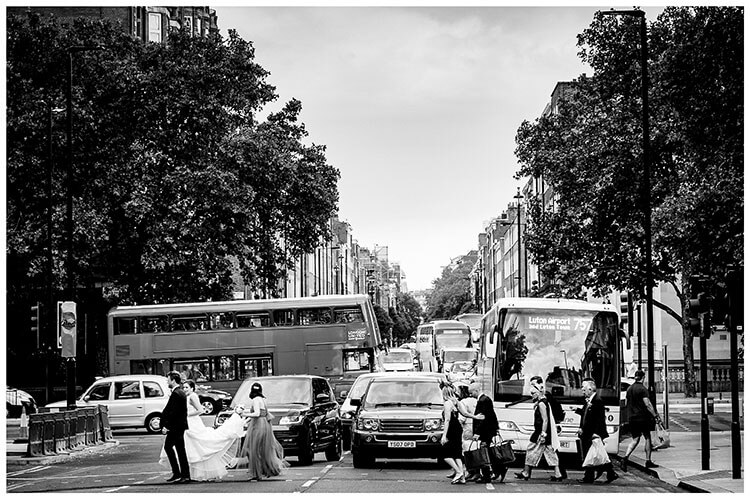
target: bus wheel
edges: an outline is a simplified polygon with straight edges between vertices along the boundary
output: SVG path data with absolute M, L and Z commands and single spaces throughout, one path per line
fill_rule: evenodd
M 333 443 L 326 449 L 325 454 L 327 461 L 337 461 L 341 458 L 342 452 L 342 441 L 341 430 L 337 427 L 335 434 Z
M 160 414 L 156 413 L 151 415 L 147 418 L 145 426 L 146 426 L 147 432 L 153 434 L 160 433 L 161 429 Z

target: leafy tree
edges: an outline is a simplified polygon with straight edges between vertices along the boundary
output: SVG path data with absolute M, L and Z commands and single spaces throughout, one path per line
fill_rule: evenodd
M 648 197 L 652 207 L 654 279 L 671 284 L 681 301 L 681 310 L 674 310 L 655 300 L 655 305 L 682 324 L 687 396 L 695 396 L 692 337 L 686 321 L 688 275 L 701 273 L 718 283 L 728 264 L 743 263 L 743 9 L 724 7 L 669 7 L 651 24 L 649 32 L 650 116 L 652 147 L 652 187 Z M 542 176 L 557 195 L 554 211 L 545 211 L 537 200 L 532 200 L 526 240 L 533 259 L 547 278 L 559 283 L 560 293 L 576 297 L 584 286 L 602 293 L 612 288 L 633 290 L 640 299 L 645 295 L 643 240 L 643 177 L 638 19 L 597 14 L 590 27 L 577 37 L 581 58 L 593 67 L 593 76 L 576 79 L 574 93 L 560 104 L 559 113 L 521 124 L 517 134 L 517 154 L 521 166 L 516 176 Z
M 459 259 L 456 263 L 445 267 L 440 278 L 433 281 L 433 288 L 427 297 L 427 320 L 448 319 L 465 312 L 476 312 L 471 297 L 471 285 L 469 276 L 477 259 L 476 251 L 473 251 Z
M 8 176 L 8 279 L 9 291 L 46 281 L 46 246 L 51 243 L 55 265 L 51 282 L 58 289 L 65 280 L 64 199 L 64 133 L 54 127 L 51 147 L 56 151 L 52 201 L 46 197 L 47 135 L 44 124 L 49 107 L 63 107 L 68 46 L 105 46 L 104 50 L 74 53 L 73 108 L 75 229 L 73 237 L 76 283 L 85 287 L 104 280 L 115 303 L 143 303 L 224 299 L 230 296 L 233 271 L 238 267 L 247 285 L 263 293 L 273 294 L 276 281 L 284 276 L 286 266 L 298 255 L 310 251 L 328 231 L 328 219 L 336 211 L 338 171 L 326 163 L 324 146 L 302 144 L 308 133 L 298 119 L 302 104 L 294 99 L 262 122 L 256 117 L 261 107 L 277 98 L 274 88 L 264 80 L 268 73 L 254 61 L 254 47 L 231 31 L 227 40 L 217 35 L 205 39 L 174 31 L 165 44 L 142 43 L 104 21 L 82 19 L 57 24 L 32 14 L 22 17 L 8 16 L 7 114 Z M 47 204 L 51 201 L 55 238 L 45 242 Z
M 403 293 L 398 293 L 396 300 L 397 308 L 389 308 L 389 315 L 393 323 L 393 329 L 392 333 L 394 344 L 399 345 L 408 341 L 420 323 L 422 312 L 421 307 L 411 294 Z
M 373 305 L 377 323 L 381 334 L 381 338 L 382 342 L 387 344 L 392 336 L 392 331 L 394 323 L 387 311 L 384 308 L 377 304 Z

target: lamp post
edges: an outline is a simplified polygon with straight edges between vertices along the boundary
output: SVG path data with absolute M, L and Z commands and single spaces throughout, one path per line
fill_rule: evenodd
M 74 264 L 73 251 L 73 234 L 74 230 L 73 211 L 73 190 L 74 180 L 72 135 L 73 121 L 72 89 L 73 83 L 73 55 L 81 52 L 103 50 L 103 46 L 83 46 L 77 45 L 68 47 L 67 84 L 66 102 L 67 112 L 66 142 L 67 150 L 66 187 L 66 240 L 67 244 L 66 259 L 67 285 L 67 297 L 70 302 L 75 300 L 74 284 L 75 280 L 73 268 Z M 75 386 L 76 364 L 75 357 L 68 357 L 67 362 L 66 376 L 67 380 L 67 405 L 69 409 L 76 407 L 75 400 Z
M 625 15 L 640 18 L 641 70 L 642 116 L 643 144 L 643 183 L 642 198 L 644 222 L 644 239 L 646 294 L 646 316 L 648 391 L 650 400 L 654 405 L 656 397 L 654 379 L 654 339 L 653 316 L 653 287 L 652 262 L 652 240 L 650 186 L 650 160 L 649 110 L 648 89 L 648 74 L 647 61 L 648 57 L 647 36 L 645 12 L 639 9 L 632 10 L 619 10 L 601 11 L 602 15 Z
M 564 356 L 564 363 L 566 371 L 568 370 L 567 356 L 566 352 L 567 351 L 563 349 L 559 351 L 562 352 Z
M 517 200 L 517 212 L 518 234 L 518 277 L 517 275 L 518 283 L 518 296 L 521 297 L 522 295 L 522 277 L 521 273 L 522 265 L 522 258 L 521 235 L 521 200 L 524 196 L 520 192 L 520 186 L 517 190 L 517 194 L 513 197 Z

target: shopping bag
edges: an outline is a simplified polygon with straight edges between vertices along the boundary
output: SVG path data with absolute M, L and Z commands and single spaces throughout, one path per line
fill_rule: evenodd
M 490 461 L 488 449 L 489 448 L 480 446 L 478 441 L 476 440 L 477 448 L 471 449 L 464 453 L 464 457 L 466 462 L 466 467 L 469 469 L 477 469 L 490 466 Z
M 493 456 L 498 461 L 502 463 L 509 463 L 515 461 L 515 456 L 512 447 L 512 440 L 505 441 L 498 435 L 493 438 L 492 443 L 489 449 L 491 459 Z
M 610 460 L 603 443 L 601 439 L 597 438 L 593 440 L 593 441 L 583 462 L 583 467 L 594 467 L 603 465 L 609 463 Z
M 661 423 L 657 423 L 655 430 L 651 432 L 651 437 L 652 449 L 655 450 L 668 448 L 670 445 L 670 438 L 669 431 L 665 429 Z

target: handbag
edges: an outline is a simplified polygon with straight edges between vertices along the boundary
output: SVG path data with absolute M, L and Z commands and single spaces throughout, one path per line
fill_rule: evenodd
M 670 447 L 670 438 L 669 431 L 665 429 L 661 423 L 657 423 L 655 430 L 651 432 L 651 436 L 652 450 L 664 449 Z
M 490 465 L 490 460 L 488 448 L 480 446 L 478 441 L 474 441 L 477 443 L 477 448 L 472 450 L 470 445 L 468 450 L 464 454 L 467 469 L 477 469 L 491 466 Z
M 494 437 L 490 448 L 490 452 L 495 459 L 504 464 L 515 461 L 515 456 L 512 447 L 512 440 L 504 441 L 499 434 Z
M 610 460 L 603 443 L 600 438 L 594 439 L 582 464 L 583 467 L 595 467 L 610 463 Z

